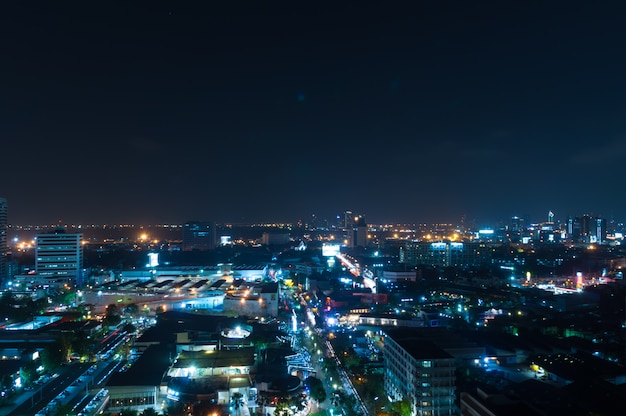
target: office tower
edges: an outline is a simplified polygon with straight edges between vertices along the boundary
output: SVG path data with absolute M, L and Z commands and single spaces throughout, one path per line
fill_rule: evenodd
M 82 234 L 78 233 L 74 234 L 67 233 L 64 227 L 59 227 L 50 233 L 36 235 L 36 245 L 35 268 L 37 274 L 46 285 L 60 287 L 66 285 L 72 286 L 76 285 L 78 286 L 82 285 L 83 256 L 82 241 Z
M 607 229 L 607 223 L 606 219 L 602 218 L 594 218 L 594 227 L 592 227 L 593 237 L 597 243 L 603 243 L 606 241 Z
M 352 228 L 354 224 L 354 217 L 352 211 L 348 210 L 344 212 L 343 224 L 343 228 L 346 229 L 352 229 Z
M 354 233 L 354 247 L 367 247 L 367 225 L 364 216 L 360 215 L 355 218 Z
M 7 241 L 8 223 L 8 213 L 7 200 L 4 198 L 0 198 L 0 282 L 6 281 L 8 272 L 7 264 L 8 258 L 8 245 Z
M 595 217 L 586 214 L 580 217 L 569 218 L 567 231 L 572 242 L 577 243 L 602 243 L 606 241 L 607 226 L 606 219 Z
M 591 225 L 593 222 L 590 215 L 588 214 L 584 214 L 580 220 L 580 231 L 582 239 L 581 238 L 581 243 L 588 243 L 589 235 L 590 233 L 591 235 Z
M 512 232 L 514 232 L 518 233 L 524 230 L 525 227 L 523 218 L 522 218 L 518 216 L 513 216 L 511 220 L 511 228 Z
M 384 363 L 384 388 L 391 401 L 406 400 L 411 404 L 411 414 L 416 415 L 429 416 L 452 415 L 456 414 L 455 395 L 456 369 L 454 357 L 427 339 L 414 336 L 407 330 L 392 329 L 385 332 Z
M 214 222 L 188 221 L 183 226 L 183 251 L 202 250 L 211 250 L 216 248 L 216 227 Z

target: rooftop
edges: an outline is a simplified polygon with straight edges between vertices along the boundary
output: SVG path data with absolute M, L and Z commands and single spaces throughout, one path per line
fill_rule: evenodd
M 112 374 L 107 384 L 109 386 L 159 386 L 165 373 L 170 365 L 171 350 L 168 346 L 162 345 L 151 345 L 146 350 L 128 370 Z
M 454 357 L 448 353 L 431 341 L 416 334 L 409 331 L 406 328 L 401 330 L 392 329 L 384 332 L 385 334 L 397 343 L 414 358 L 417 360 L 426 359 L 451 359 Z

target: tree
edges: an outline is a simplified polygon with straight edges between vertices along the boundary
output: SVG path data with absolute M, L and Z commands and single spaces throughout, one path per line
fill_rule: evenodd
M 276 408 L 274 412 L 274 416 L 291 416 L 292 413 L 287 400 L 282 399 L 278 401 Z
M 411 406 L 410 402 L 406 399 L 401 399 L 403 400 L 396 401 L 391 404 L 390 412 L 392 416 L 409 416 L 412 414 L 411 410 Z
M 133 303 L 129 304 L 124 308 L 124 313 L 127 315 L 132 317 L 137 315 L 139 311 L 139 308 L 137 304 Z
M 61 364 L 62 362 L 67 361 L 67 346 L 62 343 L 59 338 L 53 343 L 45 347 L 41 354 L 41 362 L 44 369 L 48 371 L 55 368 Z
M 37 364 L 35 361 L 31 360 L 26 362 L 22 367 L 20 371 L 20 376 L 22 380 L 23 385 L 27 385 L 32 383 L 37 377 L 37 370 L 36 372 Z
M 138 416 L 138 411 L 133 409 L 127 408 L 123 409 L 122 409 L 119 414 L 121 416 Z
M 72 346 L 73 352 L 81 356 L 85 356 L 89 354 L 92 345 L 92 341 L 88 337 L 84 331 L 78 331 L 75 335 L 72 341 Z
M 360 358 L 352 347 L 350 347 L 344 351 L 341 359 L 345 367 L 352 371 L 355 367 L 359 366 L 361 362 Z
M 121 318 L 117 305 L 113 304 L 109 304 L 106 309 L 106 315 L 104 319 L 104 323 L 107 325 L 114 326 L 120 323 L 121 322 Z
M 169 416 L 179 416 L 186 415 L 186 407 L 184 403 L 180 402 L 174 402 L 168 406 L 166 413 Z
M 231 397 L 231 405 L 234 410 L 236 415 L 240 415 L 241 413 L 241 409 L 245 404 L 243 398 L 243 394 L 239 392 L 235 392 Z
M 11 387 L 13 383 L 13 379 L 11 375 L 9 374 L 4 374 L 0 380 L 0 386 L 4 389 L 6 389 Z
M 146 408 L 141 414 L 141 416 L 157 416 L 158 414 L 158 412 L 152 407 L 148 407 L 150 408 Z
M 305 379 L 304 384 L 309 388 L 310 396 L 319 403 L 325 401 L 327 397 L 327 393 L 321 380 L 312 376 L 310 376 Z
M 77 413 L 72 410 L 72 406 L 68 404 L 67 404 L 57 407 L 53 414 L 56 416 L 75 416 L 76 414 Z

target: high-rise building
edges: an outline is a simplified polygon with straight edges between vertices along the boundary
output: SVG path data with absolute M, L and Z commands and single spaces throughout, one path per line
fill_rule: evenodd
M 343 219 L 343 228 L 346 229 L 351 229 L 354 223 L 354 219 L 353 212 L 349 210 L 345 211 L 344 210 Z
M 437 267 L 479 267 L 485 265 L 490 264 L 492 259 L 492 253 L 487 244 L 480 242 L 462 242 L 440 241 L 438 242 L 408 242 L 400 249 L 400 262 L 412 267 L 423 265 Z
M 6 280 L 8 276 L 8 267 L 7 269 L 8 253 L 7 235 L 8 229 L 8 211 L 7 200 L 4 198 L 0 198 L 0 283 Z
M 360 215 L 355 218 L 354 231 L 353 235 L 354 241 L 354 247 L 367 247 L 367 225 L 364 216 Z
M 606 219 L 602 218 L 595 218 L 594 221 L 595 228 L 593 229 L 596 242 L 600 243 L 604 243 L 606 241 L 607 231 L 607 223 Z
M 410 331 L 393 329 L 385 332 L 384 343 L 384 383 L 385 391 L 392 401 L 406 400 L 411 404 L 411 415 L 431 416 L 452 415 L 456 414 L 455 396 L 456 368 L 454 357 L 427 339 L 411 336 Z
M 524 219 L 518 216 L 513 216 L 511 219 L 511 231 L 516 232 L 514 233 L 519 233 L 525 230 L 525 228 Z
M 36 235 L 35 270 L 40 280 L 51 286 L 62 286 L 66 284 L 71 286 L 78 285 L 82 285 L 83 256 L 82 239 L 82 234 L 78 233 L 72 234 L 67 233 L 64 227 L 59 227 L 50 233 Z
M 183 227 L 183 251 L 202 250 L 211 250 L 216 248 L 216 227 L 214 222 L 200 221 L 187 221 Z
M 606 219 L 595 217 L 586 214 L 580 217 L 569 218 L 567 230 L 570 240 L 575 243 L 604 243 L 606 239 L 607 227 Z

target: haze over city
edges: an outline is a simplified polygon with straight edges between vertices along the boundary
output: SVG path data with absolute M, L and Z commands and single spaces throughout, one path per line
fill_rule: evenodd
M 199 2 L 101 3 L 17 2 L 2 6 L 3 89 L 0 99 L 4 174 L 0 179 L 0 194 L 10 202 L 10 223 L 180 223 L 192 218 L 222 222 L 293 221 L 313 214 L 328 219 L 345 209 L 363 212 L 371 222 L 459 222 L 461 217 L 481 223 L 505 220 L 516 214 L 541 222 L 551 209 L 559 219 L 588 213 L 606 218 L 624 218 L 625 194 L 620 192 L 625 152 L 624 5 L 620 3 L 554 2 L 501 3 L 433 2 L 347 6 L 270 5 L 253 2 L 229 6 Z

